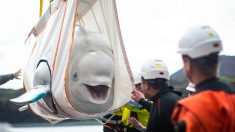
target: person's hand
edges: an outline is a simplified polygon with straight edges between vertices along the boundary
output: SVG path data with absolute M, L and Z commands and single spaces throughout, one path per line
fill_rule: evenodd
M 21 78 L 19 78 L 21 75 L 21 69 L 19 70 L 14 73 L 13 74 L 14 78 L 19 79 Z
M 134 101 L 138 102 L 143 98 L 145 98 L 144 94 L 135 89 L 134 90 L 132 93 L 132 96 L 131 96 L 133 100 L 136 100 Z
M 128 120 L 129 123 L 131 124 L 137 129 L 141 131 L 145 130 L 145 128 L 137 119 L 133 117 L 129 117 Z

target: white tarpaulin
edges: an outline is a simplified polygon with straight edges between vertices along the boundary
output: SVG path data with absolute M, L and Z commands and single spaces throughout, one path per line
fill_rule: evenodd
M 44 82 L 39 82 L 35 81 L 35 73 L 39 72 L 41 77 L 44 72 L 36 71 L 42 62 L 46 64 L 46 68 L 42 68 L 43 70 L 47 70 L 46 72 L 50 73 L 50 86 L 51 94 L 48 99 L 42 99 L 36 102 L 30 104 L 30 107 L 34 113 L 52 122 L 57 122 L 68 118 L 81 119 L 86 119 L 95 118 L 117 109 L 127 103 L 130 99 L 133 88 L 133 81 L 129 65 L 122 40 L 116 9 L 115 0 L 54 0 L 50 7 L 42 17 L 32 31 L 33 34 L 37 36 L 37 40 L 35 44 L 31 55 L 25 69 L 24 78 L 24 86 L 27 92 L 38 84 L 43 84 Z M 111 49 L 114 56 L 114 76 L 112 104 L 108 109 L 100 112 L 87 112 L 77 107 L 79 106 L 74 106 L 74 101 L 70 95 L 70 85 L 71 80 L 69 72 L 70 68 L 73 62 L 72 60 L 73 56 L 79 55 L 74 47 L 75 40 L 79 37 L 76 33 L 75 28 L 77 24 L 85 28 L 90 33 L 101 35 L 102 38 Z M 89 109 L 98 109 L 93 107 Z

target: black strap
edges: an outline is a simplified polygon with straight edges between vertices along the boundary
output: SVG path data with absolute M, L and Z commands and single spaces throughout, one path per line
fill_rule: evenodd
M 47 60 L 43 59 L 42 59 L 38 62 L 37 67 L 38 67 L 41 62 L 45 62 L 47 65 L 49 70 L 50 76 L 50 91 L 47 96 L 49 96 L 51 100 L 51 105 L 52 103 L 53 110 L 52 110 L 54 114 L 58 114 L 58 113 L 55 103 L 52 93 L 52 89 L 51 91 L 52 87 L 52 74 L 51 76 L 52 73 L 49 65 Z

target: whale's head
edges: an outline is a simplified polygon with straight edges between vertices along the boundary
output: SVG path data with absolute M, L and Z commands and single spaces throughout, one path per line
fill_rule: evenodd
M 98 113 L 107 111 L 111 107 L 113 103 L 114 87 L 114 56 L 112 51 L 108 44 L 99 36 L 88 32 L 83 28 L 79 26 L 76 26 L 73 46 L 70 55 L 68 70 L 66 79 L 67 90 L 70 101 L 75 108 L 79 111 L 85 113 Z

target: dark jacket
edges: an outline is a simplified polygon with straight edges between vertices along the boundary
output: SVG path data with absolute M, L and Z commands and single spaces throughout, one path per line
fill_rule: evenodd
M 6 75 L 0 75 L 0 85 L 1 85 L 9 81 L 10 80 L 14 79 L 14 75 L 12 74 L 8 74 Z
M 180 100 L 180 96 L 174 93 L 174 91 L 168 88 L 166 88 L 161 90 L 151 99 L 154 103 L 153 102 L 152 106 L 148 105 L 147 104 L 146 102 L 142 100 L 139 103 L 143 106 L 147 106 L 145 107 L 149 108 L 151 107 L 149 120 L 148 123 L 146 130 L 148 132 L 170 132 L 174 130 L 173 127 L 173 125 L 171 121 L 171 115 L 175 105 L 178 100 Z M 144 104 L 142 103 L 145 102 Z

